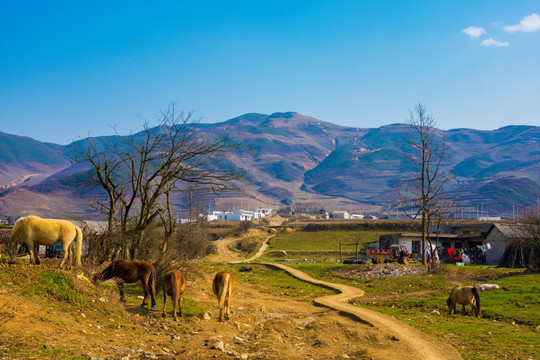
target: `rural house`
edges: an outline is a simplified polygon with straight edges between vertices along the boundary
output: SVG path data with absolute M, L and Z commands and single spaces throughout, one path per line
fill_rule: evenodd
M 350 217 L 350 216 L 349 212 L 345 211 L 334 211 L 331 213 L 331 217 L 334 219 L 349 219 Z
M 485 246 L 486 263 L 496 263 L 501 258 L 508 243 L 513 239 L 519 238 L 524 236 L 523 225 L 519 224 L 497 223 L 473 223 L 469 224 L 446 224 L 441 226 L 439 230 L 438 245 L 445 249 L 472 249 L 481 246 Z M 387 248 L 393 244 L 405 245 L 410 253 L 417 254 L 421 252 L 421 247 L 422 233 L 393 233 L 379 236 L 379 249 Z M 433 245 L 436 240 L 435 227 L 430 228 L 430 235 Z
M 207 221 L 223 220 L 232 221 L 250 221 L 253 219 L 259 219 L 263 218 L 272 213 L 272 209 L 268 208 L 259 208 L 253 211 L 240 210 L 232 211 L 214 211 L 207 216 Z

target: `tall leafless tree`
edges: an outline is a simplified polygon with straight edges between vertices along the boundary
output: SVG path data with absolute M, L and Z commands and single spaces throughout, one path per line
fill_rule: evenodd
M 444 198 L 445 186 L 451 178 L 451 174 L 446 166 L 448 148 L 445 139 L 445 133 L 435 128 L 434 118 L 426 112 L 425 108 L 420 102 L 409 114 L 407 121 L 409 129 L 407 142 L 409 146 L 406 156 L 411 167 L 411 172 L 403 174 L 403 178 L 396 183 L 397 197 L 400 208 L 409 218 L 415 220 L 421 217 L 422 227 L 422 263 L 427 264 L 426 247 L 426 240 L 431 222 L 435 218 L 443 216 L 441 212 L 448 200 Z
M 226 136 L 216 137 L 210 136 L 201 130 L 199 124 L 200 119 L 194 119 L 192 111 L 186 114 L 175 111 L 175 103 L 171 105 L 157 116 L 157 126 L 151 127 L 146 121 L 141 132 L 126 136 L 116 133 L 116 140 L 99 145 L 96 139 L 87 138 L 84 146 L 75 149 L 73 158 L 76 162 L 89 163 L 92 168 L 91 175 L 87 178 L 87 182 L 104 189 L 108 196 L 108 202 L 100 203 L 102 211 L 107 214 L 110 228 L 117 221 L 125 234 L 128 229 L 128 224 L 133 224 L 134 236 L 127 236 L 123 245 L 124 258 L 137 258 L 137 250 L 144 236 L 144 231 L 159 217 L 169 225 L 166 232 L 170 235 L 174 229 L 170 197 L 172 193 L 180 191 L 211 191 L 218 192 L 235 189 L 234 181 L 242 179 L 242 172 L 223 165 L 222 161 L 228 153 L 239 151 L 241 147 L 239 143 Z

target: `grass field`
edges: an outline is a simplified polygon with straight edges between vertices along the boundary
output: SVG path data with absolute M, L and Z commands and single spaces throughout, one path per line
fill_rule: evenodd
M 311 232 L 298 231 L 286 232 L 279 235 L 272 239 L 269 245 L 268 251 L 279 250 L 285 250 L 318 251 L 323 250 L 328 251 L 330 250 L 335 251 L 339 250 L 339 244 L 352 244 L 357 243 L 361 244 L 373 241 L 378 241 L 380 235 L 388 233 L 387 231 L 334 231 L 327 230 L 323 231 Z M 348 250 L 354 250 L 354 246 L 348 246 Z
M 381 232 L 375 230 L 361 231 L 324 230 L 315 232 L 292 231 L 282 233 L 271 240 L 269 252 L 287 250 L 287 265 L 297 268 L 318 279 L 355 286 L 365 291 L 365 295 L 355 300 L 355 305 L 365 307 L 394 317 L 440 339 L 453 345 L 465 359 L 540 359 L 540 274 L 528 273 L 521 269 L 503 269 L 490 266 L 447 266 L 437 273 L 425 273 L 415 276 L 376 276 L 378 265 L 343 265 L 336 262 L 335 256 L 320 255 L 321 252 L 336 251 L 341 243 L 367 242 L 378 238 Z M 7 292 L 33 299 L 47 309 L 41 315 L 43 322 L 53 325 L 63 325 L 67 318 L 48 314 L 49 310 L 60 313 L 69 312 L 78 320 L 80 312 L 85 313 L 87 318 L 98 318 L 102 327 L 128 326 L 123 308 L 116 303 L 99 301 L 102 293 L 83 281 L 43 267 L 32 267 L 30 272 L 17 272 L 15 268 L 5 267 L 0 270 L 0 283 Z M 300 281 L 282 271 L 261 265 L 249 264 L 253 271 L 239 272 L 241 265 L 230 265 L 201 262 L 201 269 L 212 273 L 218 270 L 227 270 L 233 273 L 238 284 L 251 284 L 260 291 L 283 297 L 290 297 L 307 302 L 319 297 L 332 294 L 332 290 Z M 448 315 L 445 301 L 451 288 L 457 284 L 474 285 L 482 283 L 498 284 L 500 289 L 481 293 L 482 318 L 460 314 Z M 142 292 L 139 284 L 125 284 L 127 302 L 132 305 L 129 311 L 143 311 L 138 305 L 142 300 L 138 298 Z M 208 306 L 192 299 L 188 295 L 183 302 L 185 317 L 189 318 L 209 310 Z M 52 349 L 39 347 L 45 342 L 37 337 L 32 344 L 20 344 L 28 347 L 35 347 L 33 354 L 39 357 L 61 357 Z M 115 282 L 103 283 L 112 300 L 119 296 Z M 0 323 L 13 315 L 3 311 L 0 303 Z M 130 336 L 134 338 L 145 333 L 139 325 Z M 265 260 L 276 262 L 285 259 L 266 255 Z M 158 295 L 156 308 L 160 311 L 163 304 L 162 297 Z M 181 331 L 183 324 L 170 326 Z M 0 355 L 11 356 L 0 349 Z M 398 271 L 402 265 L 393 264 Z M 171 308 L 170 302 L 167 311 L 170 316 Z M 76 326 L 78 321 L 67 325 Z
M 540 359 L 540 275 L 536 273 L 527 273 L 522 269 L 504 269 L 491 266 L 476 266 L 462 267 L 447 265 L 442 271 L 418 276 L 395 276 L 367 277 L 355 276 L 358 265 L 346 265 L 336 264 L 335 257 L 326 257 L 332 260 L 325 262 L 325 256 L 317 255 L 317 251 L 337 249 L 340 243 L 368 242 L 377 239 L 382 232 L 376 231 L 327 231 L 309 232 L 296 231 L 281 234 L 272 240 L 267 253 L 285 249 L 289 260 L 295 260 L 295 252 L 300 252 L 299 261 L 288 261 L 287 265 L 297 268 L 316 278 L 332 282 L 343 283 L 360 288 L 366 292 L 365 296 L 356 300 L 354 304 L 390 315 L 427 333 L 439 336 L 454 345 L 465 359 Z M 445 301 L 452 287 L 457 284 L 474 285 L 481 283 L 492 283 L 500 285 L 500 290 L 481 292 L 482 318 L 460 314 L 449 315 Z M 267 269 L 262 272 L 256 267 L 257 273 L 250 276 L 249 282 L 258 283 L 262 286 L 274 277 L 280 277 L 279 282 L 286 283 L 287 295 L 312 292 L 304 282 L 284 279 L 281 271 Z M 265 255 L 264 260 L 276 261 L 275 257 Z

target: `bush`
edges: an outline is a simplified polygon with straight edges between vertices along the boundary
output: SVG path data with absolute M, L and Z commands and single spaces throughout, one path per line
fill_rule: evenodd
M 250 253 L 254 251 L 259 245 L 259 242 L 256 237 L 250 236 L 252 237 L 248 237 L 241 240 L 236 243 L 236 248 L 244 252 Z
M 94 272 L 97 267 L 107 261 L 110 261 L 121 255 L 122 243 L 124 237 L 117 228 L 110 231 L 105 231 L 99 232 L 91 229 L 84 224 L 82 227 L 83 235 L 83 246 L 81 258 L 83 268 L 90 273 Z
M 251 221 L 241 221 L 238 226 L 234 233 L 235 236 L 240 236 L 246 233 L 252 228 L 252 224 Z
M 123 248 L 141 234 L 134 231 L 122 232 L 118 229 L 112 231 L 98 232 L 85 228 L 83 237 L 86 245 L 86 251 L 83 257 L 83 266 L 88 273 L 95 273 L 100 265 L 105 262 L 124 258 L 134 260 L 142 260 L 147 261 L 154 265 L 157 274 L 156 290 L 160 291 L 164 275 L 170 270 L 177 269 L 183 272 L 189 271 L 189 260 L 205 256 L 209 252 L 210 237 L 203 223 L 191 223 L 178 226 L 175 233 L 167 239 L 163 227 L 159 226 L 150 227 L 145 230 L 139 245 L 136 250 L 136 254 L 123 254 Z

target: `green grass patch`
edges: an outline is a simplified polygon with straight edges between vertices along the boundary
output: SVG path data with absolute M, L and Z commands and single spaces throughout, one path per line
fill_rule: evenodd
M 389 315 L 418 328 L 424 332 L 446 338 L 459 350 L 465 359 L 518 358 L 537 358 L 540 350 L 536 348 L 539 336 L 538 329 L 540 325 L 540 298 L 539 293 L 540 277 L 536 274 L 507 276 L 491 280 L 502 288 L 500 290 L 480 292 L 483 318 L 461 315 L 461 306 L 457 307 L 458 314 L 451 315 L 447 313 L 446 300 L 453 283 L 449 281 L 448 274 L 415 276 L 389 277 L 382 279 L 357 279 L 358 286 L 366 291 L 366 300 L 359 299 L 359 306 L 366 307 Z M 480 279 L 491 271 L 477 267 L 469 267 L 468 272 L 478 271 Z M 465 282 L 474 285 L 478 283 L 472 279 L 463 278 Z M 494 274 L 500 273 L 501 269 L 492 269 Z
M 298 300 L 310 301 L 315 298 L 335 294 L 334 290 L 319 286 L 299 280 L 282 270 L 261 265 L 248 265 L 254 270 L 247 272 L 238 273 L 234 278 L 241 283 L 248 283 L 257 285 L 261 291 L 275 295 L 292 297 Z
M 540 276 L 536 274 L 524 274 L 522 269 L 503 269 L 486 266 L 482 267 L 472 266 L 466 267 L 448 266 L 446 271 L 415 276 L 360 277 L 347 275 L 357 266 L 325 263 L 296 263 L 292 262 L 287 265 L 298 269 L 318 279 L 355 286 L 365 291 L 365 296 L 357 299 L 356 304 L 394 317 L 429 334 L 437 336 L 454 345 L 465 359 L 486 359 L 501 358 L 524 359 L 538 359 L 540 352 L 538 340 L 540 336 Z M 499 290 L 480 292 L 483 317 L 478 318 L 461 314 L 461 307 L 457 308 L 458 314 L 448 315 L 446 302 L 449 292 L 456 282 L 471 285 L 483 283 L 494 283 L 500 286 Z
M 325 250 L 339 251 L 339 243 L 346 244 L 350 244 L 357 243 L 362 244 L 367 242 L 378 241 L 380 235 L 387 234 L 387 231 L 371 230 L 373 231 L 336 231 L 324 230 L 315 232 L 296 231 L 283 233 L 278 235 L 271 240 L 267 251 L 284 250 L 318 251 Z M 355 247 L 350 245 L 342 249 L 354 252 Z M 359 250 L 362 249 L 360 245 Z
M 74 291 L 74 280 L 66 274 L 62 272 L 46 270 L 41 273 L 41 286 L 45 292 L 59 300 L 75 304 L 83 303 L 84 300 L 80 293 Z
M 7 269 L 0 272 L 0 281 L 4 286 L 21 295 L 35 298 L 45 296 L 49 296 L 61 301 L 77 305 L 83 304 L 85 301 L 83 296 L 78 292 L 74 282 L 70 275 L 61 271 L 54 269 L 49 269 L 42 267 L 28 268 L 28 271 L 15 271 L 20 268 Z
M 214 273 L 220 271 L 227 271 L 231 273 L 237 283 L 251 284 L 257 287 L 257 290 L 274 295 L 291 297 L 303 301 L 310 301 L 315 298 L 335 294 L 334 290 L 319 286 L 299 280 L 282 270 L 262 265 L 252 264 L 248 264 L 228 265 L 212 263 L 208 263 L 203 265 L 206 271 Z M 238 270 L 243 266 L 253 269 L 251 271 L 241 272 Z

